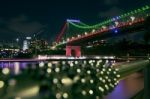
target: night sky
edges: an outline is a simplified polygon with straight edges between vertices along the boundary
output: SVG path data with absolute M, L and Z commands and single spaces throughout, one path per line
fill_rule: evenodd
M 0 3 L 0 41 L 11 41 L 24 36 L 29 36 L 39 32 L 44 37 L 48 40 L 50 41 L 54 40 L 54 39 L 56 35 L 60 30 L 62 26 L 66 19 L 79 19 L 83 22 L 89 24 L 95 24 L 102 21 L 103 20 L 114 16 L 119 15 L 130 10 L 134 9 L 150 4 L 150 0 L 5 0 L 1 0 Z

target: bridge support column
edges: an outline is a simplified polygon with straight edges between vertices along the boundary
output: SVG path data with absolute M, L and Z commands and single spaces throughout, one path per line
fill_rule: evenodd
M 80 57 L 81 55 L 81 47 L 79 46 L 66 46 L 66 56 L 71 57 L 69 56 Z

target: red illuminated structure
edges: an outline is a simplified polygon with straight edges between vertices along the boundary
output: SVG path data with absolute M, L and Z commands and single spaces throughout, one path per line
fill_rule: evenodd
M 56 38 L 56 43 L 60 42 L 61 39 L 64 35 L 65 31 L 67 27 L 67 22 L 65 22 L 63 26 L 61 31 Z
M 66 46 L 66 56 L 69 57 L 71 56 L 76 57 L 80 57 L 81 55 L 81 50 L 80 46 Z

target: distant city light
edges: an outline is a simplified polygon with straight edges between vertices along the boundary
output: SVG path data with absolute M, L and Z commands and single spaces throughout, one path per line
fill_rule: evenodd
M 135 18 L 136 17 L 132 16 L 130 17 L 133 22 L 135 19 Z
M 119 22 L 116 21 L 115 24 L 117 27 L 119 24 Z
M 87 35 L 87 32 L 85 32 L 85 35 Z
M 113 18 L 112 21 L 115 21 L 117 19 Z
M 118 33 L 118 30 L 116 29 L 113 31 L 116 33 Z
M 93 34 L 95 31 L 95 29 L 93 29 L 92 32 Z
M 117 16 L 116 19 L 119 19 L 119 16 Z
M 30 37 L 26 37 L 27 40 L 30 40 L 32 38 Z
M 19 42 L 19 38 L 16 38 L 16 41 Z

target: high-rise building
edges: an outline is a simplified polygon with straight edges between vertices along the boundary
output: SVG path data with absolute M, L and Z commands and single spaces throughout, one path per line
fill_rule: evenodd
M 24 40 L 23 43 L 23 49 L 24 51 L 28 49 L 29 49 L 29 44 L 27 40 Z

